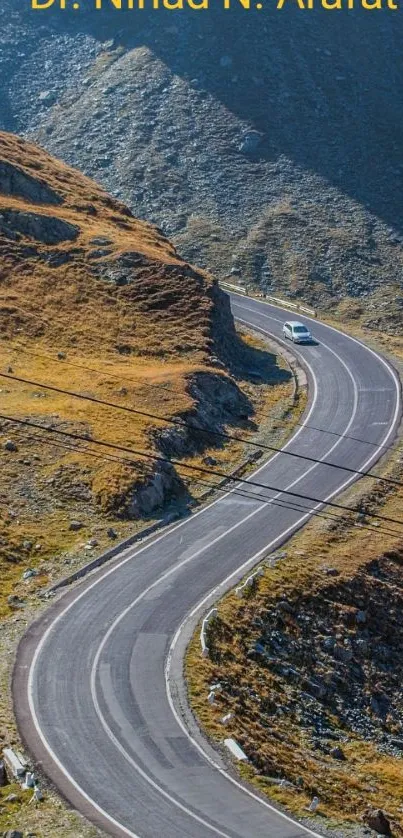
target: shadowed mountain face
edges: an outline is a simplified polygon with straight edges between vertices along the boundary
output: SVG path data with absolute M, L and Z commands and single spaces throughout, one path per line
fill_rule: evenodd
M 286 6 L 281 12 L 272 5 L 261 11 L 153 12 L 88 12 L 46 12 L 24 13 L 22 2 L 3 5 L 1 76 L 3 127 L 31 134 L 54 153 L 85 170 L 130 204 L 136 214 L 159 223 L 186 256 L 222 276 L 232 272 L 269 288 L 302 297 L 320 306 L 339 305 L 343 297 L 355 298 L 353 313 L 365 313 L 367 325 L 398 331 L 401 317 L 403 250 L 403 203 L 401 199 L 403 168 L 401 98 L 403 64 L 400 46 L 403 28 L 399 13 L 391 11 L 304 11 Z

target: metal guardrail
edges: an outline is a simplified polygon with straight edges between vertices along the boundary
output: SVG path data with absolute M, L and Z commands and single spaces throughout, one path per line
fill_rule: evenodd
M 299 307 L 299 311 L 301 311 L 310 315 L 314 317 L 315 318 L 317 317 L 317 313 L 316 310 L 308 308 L 308 307 L 301 305 Z
M 207 643 L 207 638 L 206 634 L 208 625 L 211 620 L 216 617 L 217 613 L 217 609 L 213 607 L 203 620 L 200 635 L 201 648 L 203 657 L 208 657 L 209 653 L 209 649 Z
M 230 289 L 242 294 L 247 295 L 247 293 L 245 289 L 240 286 L 224 281 L 220 281 L 220 285 L 224 287 L 230 288 Z
M 317 315 L 315 310 L 304 305 L 305 304 L 295 303 L 272 296 L 264 295 L 265 299 L 274 302 L 283 306 L 292 308 L 307 314 L 316 318 Z
M 224 281 L 220 281 L 220 285 L 223 287 L 244 295 L 250 297 L 263 299 L 269 302 L 272 302 L 277 305 L 299 311 L 315 318 L 318 316 L 316 310 L 304 305 L 305 304 L 296 303 L 280 298 L 262 293 L 251 294 L 243 287 Z
M 264 575 L 264 571 L 263 568 L 259 568 L 247 578 L 243 583 L 243 584 L 236 588 L 235 593 L 238 598 L 242 598 L 249 588 L 253 585 L 254 581 Z

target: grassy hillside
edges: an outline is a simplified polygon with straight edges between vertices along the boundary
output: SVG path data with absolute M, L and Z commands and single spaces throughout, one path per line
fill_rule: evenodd
M 199 481 L 198 466 L 214 466 L 229 473 L 235 467 L 250 467 L 248 456 L 261 453 L 205 432 L 211 428 L 278 445 L 303 408 L 304 398 L 296 398 L 291 371 L 269 346 L 252 335 L 236 333 L 227 300 L 211 277 L 187 265 L 155 226 L 134 219 L 128 209 L 93 182 L 18 136 L 0 135 L 0 687 L 0 751 L 7 745 L 21 747 L 13 718 L 9 688 L 14 649 L 26 626 L 46 604 L 42 597 L 51 583 L 74 571 L 118 541 L 164 519 L 176 517 L 201 500 L 212 487 Z M 29 795 L 13 784 L 0 789 L 0 832 L 16 828 L 46 838 L 59 834 L 79 838 L 93 838 L 99 831 L 68 810 L 47 786 L 40 807 L 26 806 Z M 140 453 L 179 461 L 175 466 L 142 457 Z M 169 420 L 186 421 L 190 427 L 174 427 Z M 181 464 L 196 467 L 192 473 Z M 30 421 L 34 427 L 16 423 Z
M 2 332 L 4 337 L 15 337 L 18 329 L 23 329 L 24 333 L 67 348 L 77 345 L 88 350 L 101 343 L 103 353 L 171 359 L 185 356 L 195 361 L 205 361 L 213 348 L 214 293 L 212 280 L 201 273 L 193 270 L 176 255 L 174 247 L 151 225 L 134 219 L 129 210 L 95 184 L 34 146 L 10 135 L 2 134 L 0 138 L 0 162 L 3 166 L 0 176 L 0 214 L 2 285 Z M 14 169 L 14 182 L 5 164 Z M 41 191 L 41 183 L 45 184 L 50 192 Z
M 242 444 L 224 445 L 221 439 L 205 430 L 241 432 L 252 438 L 257 429 L 253 414 L 265 410 L 267 424 L 293 404 L 292 378 L 271 353 L 237 337 L 227 299 L 210 276 L 187 265 L 155 226 L 134 219 L 128 209 L 89 179 L 14 135 L 0 133 L 0 415 L 0 563 L 3 581 L 0 613 L 19 606 L 18 598 L 44 585 L 73 564 L 80 564 L 124 535 L 166 513 L 178 514 L 209 488 L 197 473 L 154 459 L 169 456 L 193 466 L 212 463 L 227 471 L 245 455 Z M 190 427 L 174 427 L 170 419 L 189 422 Z M 248 381 L 250 370 L 260 376 L 259 383 Z M 34 427 L 17 424 L 14 420 L 34 422 Z M 35 571 L 24 581 L 25 570 Z
M 314 519 L 281 550 L 263 563 L 264 575 L 242 600 L 233 592 L 221 602 L 209 636 L 211 659 L 201 659 L 199 633 L 195 633 L 186 662 L 191 703 L 211 737 L 220 746 L 225 736 L 234 736 L 250 759 L 241 774 L 277 803 L 303 818 L 314 795 L 320 800 L 313 828 L 328 828 L 331 835 L 365 834 L 363 820 L 369 810 L 383 809 L 390 821 L 393 835 L 400 836 L 403 826 L 402 794 L 403 790 L 402 661 L 403 545 L 397 534 L 382 530 L 382 523 L 363 518 L 357 527 L 350 515 L 339 515 L 332 521 Z M 375 487 L 357 486 L 349 490 L 349 506 L 359 499 L 368 511 L 400 516 L 401 494 L 381 482 Z M 386 475 L 401 479 L 401 445 L 386 469 Z M 206 701 L 211 684 L 222 684 L 213 706 Z M 231 718 L 223 726 L 221 719 L 229 713 Z

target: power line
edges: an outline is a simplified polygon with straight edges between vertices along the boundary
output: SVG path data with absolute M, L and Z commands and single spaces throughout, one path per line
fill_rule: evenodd
M 169 463 L 181 469 L 186 469 L 193 472 L 216 476 L 234 483 L 240 483 L 266 490 L 311 502 L 328 506 L 355 514 L 359 514 L 391 523 L 403 526 L 403 521 L 368 511 L 361 507 L 355 509 L 349 506 L 303 494 L 286 489 L 282 489 L 255 481 L 237 477 L 215 470 L 200 466 L 196 466 L 171 459 L 166 458 L 159 455 L 141 451 L 95 438 L 60 430 L 46 426 L 42 426 L 29 420 L 23 420 L 0 413 L 0 419 L 13 422 L 19 425 L 31 427 L 53 434 L 59 434 L 71 439 L 75 439 L 119 451 L 157 462 Z
M 165 384 L 159 385 L 148 381 L 142 384 L 139 380 L 121 373 L 114 374 L 105 370 L 98 370 L 90 366 L 69 361 L 65 357 L 58 361 L 69 366 L 115 380 L 118 378 L 125 381 L 129 381 L 138 386 L 144 386 L 148 388 L 156 389 L 160 395 L 165 395 L 172 392 L 172 396 L 177 398 L 183 395 L 192 398 L 190 394 L 186 393 L 182 394 Z M 295 425 L 301 427 L 337 437 L 338 438 L 346 439 L 385 450 L 391 450 L 394 445 L 384 445 L 371 441 L 344 434 L 315 426 L 308 423 L 296 422 Z M 18 346 L 18 351 L 46 360 L 55 361 L 55 357 L 49 354 L 40 353 L 27 349 L 18 343 L 13 346 Z M 254 413 L 250 418 L 253 420 L 267 413 L 265 408 Z M 257 446 L 262 445 L 251 441 L 241 440 Z
M 102 372 L 86 365 L 77 364 L 73 362 L 66 361 L 66 359 L 60 359 L 69 365 L 77 368 L 96 373 L 100 375 L 105 375 L 115 379 L 117 377 L 107 372 Z M 52 325 L 54 321 L 54 315 L 51 320 L 49 319 L 42 318 L 35 313 L 29 312 L 13 303 L 14 308 L 23 312 L 39 318 L 44 323 L 48 325 Z M 27 349 L 19 344 L 19 350 L 36 357 L 40 357 L 46 359 L 55 360 L 51 355 L 47 356 Z M 99 292 L 98 296 L 106 298 L 109 302 L 113 299 L 120 303 L 124 302 L 124 298 L 120 299 L 120 296 L 114 297 L 104 292 Z M 178 396 L 178 394 L 175 390 L 164 385 L 163 389 L 165 394 L 166 391 L 172 392 L 173 396 Z M 138 380 L 120 374 L 119 377 L 137 384 Z M 264 413 L 264 408 L 254 414 L 254 418 L 257 418 Z M 147 386 L 157 388 L 161 393 L 161 388 L 157 385 L 147 382 Z M 60 321 L 61 317 L 56 319 Z
M 313 457 L 292 452 L 273 446 L 249 440 L 223 432 L 193 426 L 190 422 L 183 420 L 155 414 L 104 400 L 91 396 L 78 393 L 6 373 L 0 373 L 0 377 L 37 387 L 47 390 L 94 403 L 147 418 L 181 427 L 188 428 L 192 433 L 208 435 L 227 440 L 240 443 L 264 450 L 277 453 L 316 464 L 321 464 L 327 467 L 342 470 L 348 473 L 369 478 L 402 487 L 403 483 L 401 481 L 376 475 L 369 471 L 363 471 L 334 463 L 321 460 Z
M 191 393 L 181 393 L 165 384 L 158 385 L 148 381 L 143 383 L 137 379 L 120 372 L 116 374 L 103 370 L 99 370 L 90 366 L 69 361 L 65 357 L 57 360 L 69 366 L 115 380 L 117 379 L 130 382 L 140 387 L 145 387 L 154 389 L 158 391 L 159 395 L 166 395 L 170 398 L 177 398 L 183 396 L 192 399 Z M 13 345 L 18 346 L 18 350 L 26 354 L 46 360 L 55 361 L 55 357 L 49 354 L 35 352 L 24 347 L 18 344 Z M 252 421 L 265 413 L 265 408 L 254 413 L 251 417 Z M 200 370 L 200 372 L 206 372 L 206 370 Z M 10 352 L 13 350 L 10 348 Z
M 357 442 L 366 445 L 372 446 L 381 449 L 388 450 L 392 450 L 394 446 L 393 445 L 384 445 L 374 442 L 366 440 L 363 440 L 354 436 L 343 434 L 314 426 L 310 424 L 302 423 L 297 422 L 296 425 L 322 433 Z M 386 479 L 384 478 L 378 478 L 381 479 Z
M 260 501 L 265 504 L 272 505 L 298 512 L 303 512 L 313 516 L 331 520 L 337 522 L 341 520 L 340 516 L 329 512 L 319 511 L 295 502 L 287 503 L 277 498 L 271 498 L 266 495 L 248 492 L 244 489 L 235 488 L 230 492 L 237 496 L 254 501 Z M 126 458 L 107 454 L 99 454 L 86 447 L 79 447 L 58 441 L 48 440 L 34 434 L 27 437 L 22 434 L 22 438 L 29 441 L 35 439 L 52 447 L 59 447 L 74 453 L 83 453 L 102 461 L 117 463 L 132 468 L 137 468 L 137 463 Z M 194 483 L 222 493 L 227 494 L 228 490 L 226 486 L 208 482 L 200 479 L 180 476 L 184 484 L 191 487 Z M 402 535 L 399 531 L 380 527 L 376 529 L 360 522 L 359 527 L 384 535 Z M 40 430 L 46 430 L 39 425 Z M 350 510 L 355 514 L 356 510 Z
M 116 374 L 107 371 L 94 368 L 84 364 L 81 364 L 62 358 L 57 362 L 62 363 L 75 368 L 96 374 L 100 376 L 106 377 L 116 381 L 117 378 L 121 380 L 128 381 L 138 386 L 142 386 L 142 382 L 137 379 L 120 372 Z M 182 394 L 164 384 L 160 385 L 147 381 L 143 384 L 148 388 L 157 389 L 160 394 L 168 392 L 177 397 Z M 19 345 L 15 344 L 21 352 L 45 360 L 56 361 L 55 357 L 49 354 L 35 352 Z M 10 347 L 10 352 L 12 351 Z M 184 395 L 189 395 L 185 393 Z
M 74 453 L 85 453 L 99 460 L 109 462 L 115 462 L 137 470 L 138 464 L 128 458 L 110 454 L 98 454 L 91 449 L 86 447 L 80 447 L 57 441 L 49 440 L 34 434 L 27 436 L 22 434 L 22 439 L 29 441 L 33 439 L 53 447 L 60 447 Z M 188 484 L 195 483 L 211 488 L 228 492 L 228 488 L 220 486 L 218 483 L 210 483 L 196 478 L 184 477 L 183 481 Z M 234 490 L 233 493 L 254 500 L 260 500 L 267 502 L 272 500 L 270 496 L 249 492 L 245 490 Z M 286 507 L 297 510 L 301 509 L 310 510 L 310 507 L 304 507 L 294 501 L 294 505 Z M 46 432 L 47 429 L 37 425 L 38 429 Z M 62 433 L 62 432 L 55 429 L 55 433 Z M 21 435 L 21 431 L 17 428 L 17 432 Z M 334 514 L 332 517 L 337 518 Z

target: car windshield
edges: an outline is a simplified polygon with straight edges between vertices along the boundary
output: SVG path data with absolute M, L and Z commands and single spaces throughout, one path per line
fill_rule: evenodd
M 293 331 L 296 333 L 307 333 L 308 331 L 308 329 L 304 326 L 294 326 L 294 327 Z

